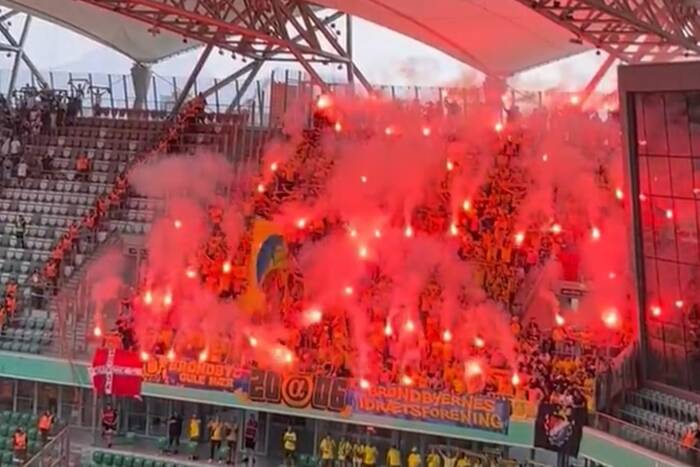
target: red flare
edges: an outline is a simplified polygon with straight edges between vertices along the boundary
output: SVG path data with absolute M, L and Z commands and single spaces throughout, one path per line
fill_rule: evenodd
M 95 326 L 93 332 L 94 336 L 97 337 L 101 337 L 102 335 L 102 331 L 100 327 L 99 326 Z
M 180 229 L 182 227 L 182 223 L 179 219 L 175 219 L 173 224 L 176 229 Z
M 143 302 L 147 305 L 151 305 L 153 301 L 153 295 L 151 291 L 150 290 L 145 292 L 143 298 Z
M 425 125 L 422 129 L 422 132 L 423 136 L 427 137 L 431 135 L 431 128 L 426 126 Z
M 148 361 L 150 357 L 148 353 L 144 351 L 141 351 L 140 354 L 140 358 L 142 362 L 146 362 Z
M 618 312 L 615 308 L 611 308 L 604 313 L 602 317 L 603 321 L 606 326 L 610 328 L 614 328 L 618 326 L 620 318 Z
M 257 186 L 257 192 L 260 193 L 264 193 L 265 191 L 265 185 L 263 183 L 259 183 Z
M 167 353 L 166 358 L 170 361 L 174 361 L 176 357 L 176 355 L 174 349 L 171 348 Z
M 413 321 L 409 319 L 410 320 L 407 320 L 404 326 L 405 330 L 408 332 L 413 332 L 415 329 L 415 325 Z
M 325 110 L 329 108 L 333 105 L 333 101 L 332 97 L 326 94 L 321 94 L 317 100 L 316 105 L 316 106 L 318 110 Z
M 366 390 L 370 388 L 370 382 L 363 378 L 362 377 L 359 381 L 359 385 L 361 389 Z
M 521 379 L 519 375 L 516 373 L 515 372 L 512 376 L 511 381 L 513 386 L 517 386 L 521 383 Z
M 393 329 L 391 325 L 392 324 L 387 323 L 384 328 L 384 333 L 387 337 L 392 335 L 393 333 Z
M 484 339 L 479 336 L 476 336 L 474 339 L 474 346 L 478 348 L 482 348 L 485 346 L 485 342 Z
M 652 306 L 651 309 L 651 315 L 657 318 L 661 316 L 662 312 L 662 310 L 660 306 Z
M 475 360 L 466 363 L 466 373 L 468 377 L 472 377 L 475 376 L 480 375 L 484 372 L 479 362 Z
M 452 338 L 452 334 L 450 330 L 445 330 L 444 332 L 443 330 L 442 338 L 444 342 L 451 342 Z
M 228 261 L 227 261 L 223 263 L 222 268 L 222 272 L 225 274 L 229 274 L 231 271 L 232 267 L 230 262 Z

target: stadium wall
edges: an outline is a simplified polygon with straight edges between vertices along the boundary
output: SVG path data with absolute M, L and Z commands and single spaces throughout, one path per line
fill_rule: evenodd
M 231 392 L 206 390 L 150 383 L 143 383 L 143 396 L 217 405 L 222 407 L 252 410 L 345 423 L 456 438 L 527 448 L 533 447 L 534 429 L 533 421 L 511 419 L 508 433 L 504 434 L 443 424 L 419 422 L 357 413 L 345 414 L 309 409 L 297 409 L 277 404 L 256 403 Z M 91 388 L 91 383 L 87 363 L 14 353 L 0 352 L 0 378 L 14 379 L 85 388 Z M 684 465 L 594 429 L 586 428 L 582 440 L 580 455 L 602 464 L 613 466 L 633 465 L 637 467 L 680 467 Z

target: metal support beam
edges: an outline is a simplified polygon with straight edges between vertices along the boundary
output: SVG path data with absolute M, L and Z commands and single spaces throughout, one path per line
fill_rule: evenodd
M 673 0 L 515 0 L 573 33 L 572 42 L 586 42 L 626 62 L 636 61 L 655 61 L 681 56 L 700 56 L 700 45 L 697 39 L 700 35 L 700 19 L 696 7 Z M 646 51 L 640 58 L 638 53 L 642 48 Z
M 586 102 L 590 97 L 608 72 L 617 59 L 618 58 L 612 55 L 609 55 L 599 68 L 580 94 L 580 105 L 584 106 Z
M 210 43 L 205 47 L 189 77 L 180 92 L 172 110 L 171 117 L 177 114 L 184 103 L 197 78 L 213 49 L 213 44 Z
M 239 56 L 247 57 L 255 61 L 296 61 L 303 67 L 314 82 L 323 88 L 327 87 L 323 80 L 313 67 L 315 63 L 331 64 L 336 63 L 352 69 L 353 76 L 368 84 L 355 65 L 350 64 L 350 55 L 341 48 L 336 47 L 337 39 L 326 30 L 327 22 L 318 19 L 315 11 L 318 7 L 303 0 L 276 0 L 254 1 L 228 0 L 194 0 L 185 2 L 173 0 L 78 0 L 114 12 L 150 25 L 150 31 L 157 35 L 163 29 L 203 44 L 211 44 Z M 324 38 L 332 37 L 334 44 L 330 44 L 318 37 L 319 31 Z
M 21 59 L 25 64 L 38 82 L 41 87 L 44 88 L 50 87 L 47 82 L 34 64 L 20 45 L 20 44 L 12 35 L 7 27 L 3 23 L 3 22 L 21 13 L 13 10 L 3 14 L 0 18 L 0 33 L 5 39 L 8 45 L 5 45 L 7 51 L 17 52 Z M 27 19 L 29 19 L 30 15 L 27 15 Z
M 353 45 L 353 23 L 351 14 L 346 14 L 346 41 L 345 50 L 347 55 L 350 60 L 346 66 L 347 75 L 347 79 L 352 88 L 354 89 Z
M 32 16 L 27 15 L 24 23 L 18 45 L 17 44 L 18 49 L 15 53 L 11 75 L 8 88 L 8 98 L 11 96 L 14 90 L 16 82 L 24 46 L 26 41 L 31 23 Z
M 235 96 L 228 108 L 227 107 L 226 113 L 231 113 L 235 111 L 239 104 L 243 96 L 252 83 L 255 77 L 261 69 L 264 62 L 258 61 L 250 65 L 253 65 L 242 85 L 238 88 Z

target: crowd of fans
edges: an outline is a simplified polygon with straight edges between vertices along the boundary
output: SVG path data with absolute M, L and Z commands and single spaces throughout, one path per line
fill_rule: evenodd
M 338 376 L 365 376 L 380 384 L 407 384 L 439 391 L 514 396 L 533 401 L 544 399 L 576 405 L 591 401 L 596 373 L 604 369 L 609 359 L 604 350 L 586 342 L 579 331 L 563 324 L 545 330 L 532 321 L 520 323 L 516 293 L 530 272 L 566 247 L 566 236 L 533 225 L 519 239 L 514 228 L 519 206 L 525 197 L 529 181 L 527 170 L 515 162 L 520 155 L 521 135 L 514 134 L 502 139 L 494 151 L 493 164 L 477 194 L 464 207 L 458 219 L 461 257 L 478 265 L 477 280 L 490 299 L 500 303 L 514 315 L 511 328 L 516 346 L 517 363 L 507 361 L 503 350 L 477 336 L 472 343 L 452 342 L 452 337 L 447 338 L 433 310 L 440 303 L 442 290 L 439 277 L 433 277 L 425 286 L 419 299 L 420 333 L 414 342 L 420 355 L 410 366 L 393 358 L 389 350 L 399 338 L 387 330 L 388 317 L 384 311 L 372 306 L 373 298 L 391 287 L 391 280 L 376 269 L 370 286 L 355 292 L 369 319 L 366 340 L 371 351 L 363 375 L 353 374 L 351 364 L 358 356 L 349 320 L 343 310 L 325 310 L 319 323 L 299 328 L 298 323 L 303 309 L 304 287 L 302 274 L 292 266 L 288 272 L 269 271 L 265 281 L 267 299 L 280 314 L 288 336 L 283 344 L 294 351 L 296 370 Z M 275 169 L 273 180 L 253 196 L 251 217 L 272 218 L 282 205 L 315 197 L 330 173 L 333 161 L 317 147 L 322 129 L 307 131 L 292 158 Z M 236 251 L 229 251 L 222 226 L 223 207 L 213 205 L 208 213 L 212 229 L 207 242 L 201 248 L 195 272 L 206 287 L 224 299 L 235 299 L 246 290 L 252 241 L 250 228 L 243 234 Z M 444 183 L 436 205 L 419 207 L 414 214 L 411 226 L 418 232 L 442 234 L 450 229 L 448 184 Z M 303 242 L 320 239 L 335 229 L 348 230 L 340 219 L 326 219 L 308 222 L 301 234 L 297 229 L 285 236 L 292 258 Z M 117 329 L 125 348 L 137 348 L 128 305 Z M 207 360 L 236 362 L 237 357 L 227 354 L 229 347 L 208 342 Z M 466 369 L 473 377 L 465 378 L 465 362 L 455 356 L 455 346 L 468 347 L 479 367 Z M 153 351 L 164 354 L 173 346 L 173 330 L 165 329 Z M 189 345 L 177 353 L 195 358 L 202 348 Z M 256 365 L 260 363 L 252 360 L 238 363 Z M 463 305 L 468 306 L 470 298 L 465 296 Z M 626 338 L 619 337 L 622 346 Z

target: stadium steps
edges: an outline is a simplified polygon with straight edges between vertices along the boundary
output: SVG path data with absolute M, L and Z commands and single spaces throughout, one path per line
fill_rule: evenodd
M 49 301 L 48 309 L 51 316 L 59 316 L 60 311 L 66 300 L 78 296 L 78 290 L 85 277 L 86 272 L 101 254 L 119 243 L 121 239 L 117 233 L 113 233 L 104 237 L 104 239 L 95 250 L 85 257 L 81 264 L 76 267 L 71 276 L 62 286 L 60 295 Z M 81 312 L 65 313 L 68 318 L 62 335 L 55 334 L 58 339 L 54 339 L 50 348 L 51 353 L 63 355 L 71 348 L 75 352 L 84 352 L 88 350 L 88 337 L 91 332 L 91 321 L 86 309 Z

